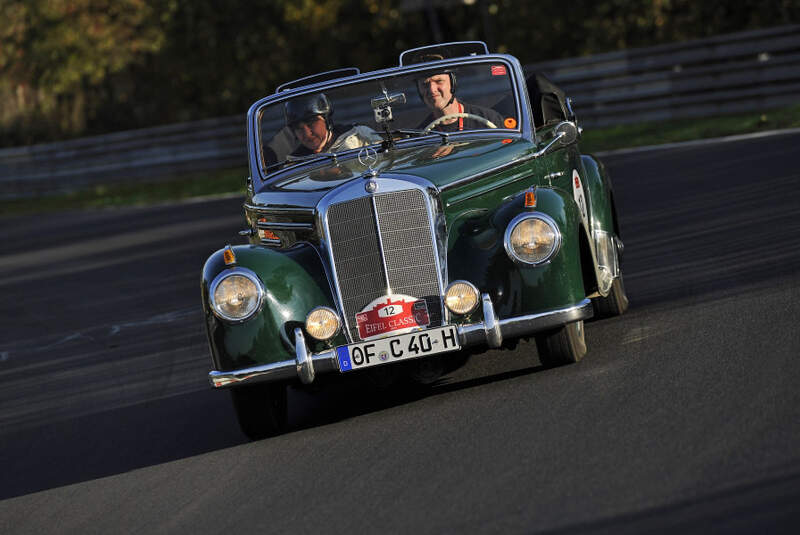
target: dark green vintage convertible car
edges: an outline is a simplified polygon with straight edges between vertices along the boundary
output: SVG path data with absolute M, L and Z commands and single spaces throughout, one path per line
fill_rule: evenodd
M 251 439 L 279 433 L 287 424 L 287 385 L 310 385 L 324 375 L 399 376 L 429 383 L 477 348 L 498 348 L 518 337 L 534 336 L 540 360 L 547 366 L 576 362 L 586 354 L 583 322 L 593 316 L 621 315 L 628 305 L 620 270 L 621 242 L 611 183 L 600 161 L 578 152 L 580 131 L 566 95 L 540 75 L 525 76 L 515 57 L 489 53 L 484 43 L 470 42 L 429 46 L 404 52 L 397 67 L 366 73 L 346 68 L 287 83 L 249 109 L 247 124 L 250 175 L 245 206 L 249 244 L 224 247 L 210 256 L 202 271 L 202 297 L 213 365 L 209 380 L 215 388 L 229 388 L 241 427 Z

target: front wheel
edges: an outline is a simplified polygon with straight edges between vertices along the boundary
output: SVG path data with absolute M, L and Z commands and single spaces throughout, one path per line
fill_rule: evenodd
M 241 430 L 251 440 L 258 440 L 279 434 L 286 429 L 288 421 L 288 409 L 286 385 L 279 383 L 273 384 L 259 384 L 235 387 L 231 389 L 232 401 Z
M 557 329 L 538 334 L 535 337 L 538 352 L 543 365 L 549 367 L 559 366 L 579 362 L 587 352 L 587 347 L 585 342 L 584 325 L 582 320 L 562 326 Z

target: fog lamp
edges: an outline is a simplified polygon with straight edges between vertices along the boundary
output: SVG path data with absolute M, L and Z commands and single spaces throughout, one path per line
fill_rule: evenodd
M 445 294 L 445 304 L 450 311 L 456 314 L 462 315 L 470 313 L 477 307 L 479 300 L 479 293 L 476 287 L 467 281 L 458 280 L 451 283 L 447 288 Z
M 305 325 L 306 332 L 315 339 L 323 341 L 330 339 L 337 333 L 340 327 L 340 320 L 337 313 L 333 310 L 327 307 L 317 307 L 308 314 Z

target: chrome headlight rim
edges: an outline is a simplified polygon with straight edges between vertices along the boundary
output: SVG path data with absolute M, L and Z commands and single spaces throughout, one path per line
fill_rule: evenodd
M 466 316 L 474 312 L 478 307 L 481 301 L 481 294 L 475 285 L 468 281 L 459 279 L 460 280 L 454 280 L 449 283 L 445 290 L 443 299 L 445 306 L 450 313 L 462 316 Z M 476 301 L 470 310 L 463 312 L 457 312 L 451 309 L 447 304 L 447 296 L 451 288 L 457 284 L 463 284 L 469 286 L 474 292 L 476 296 Z
M 548 264 L 559 251 L 562 243 L 562 235 L 560 230 L 554 219 L 548 215 L 541 212 L 532 212 L 519 214 L 512 219 L 507 226 L 504 236 L 504 247 L 508 256 L 516 263 L 528 266 L 538 266 Z M 543 258 L 535 262 L 528 261 L 518 256 L 511 243 L 511 235 L 515 228 L 523 221 L 529 219 L 537 219 L 545 223 L 552 228 L 554 235 L 554 243 L 550 252 Z
M 209 286 L 209 302 L 211 311 L 220 319 L 228 323 L 235 324 L 239 324 L 247 321 L 256 315 L 262 310 L 265 300 L 265 288 L 259 277 L 252 271 L 246 268 L 238 267 L 234 267 L 223 271 L 214 278 Z M 257 290 L 257 304 L 250 313 L 242 317 L 232 317 L 222 311 L 215 298 L 215 294 L 216 290 L 221 283 L 228 278 L 236 275 L 242 276 L 253 282 Z
M 306 319 L 304 323 L 304 329 L 309 336 L 315 340 L 322 342 L 326 342 L 333 339 L 341 332 L 343 323 L 342 319 L 339 313 L 331 307 L 325 306 L 316 306 L 306 315 Z M 325 338 L 318 338 L 311 333 L 308 329 L 308 319 L 312 314 L 319 310 L 323 310 L 332 314 L 337 319 L 337 327 L 329 337 Z

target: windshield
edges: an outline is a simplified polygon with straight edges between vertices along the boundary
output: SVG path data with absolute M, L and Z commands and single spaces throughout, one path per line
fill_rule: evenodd
M 496 60 L 435 68 L 409 73 L 389 75 L 266 104 L 258 112 L 263 167 L 270 172 L 296 162 L 339 153 L 383 142 L 391 135 L 393 141 L 424 135 L 498 129 L 520 131 L 519 109 L 509 66 Z

